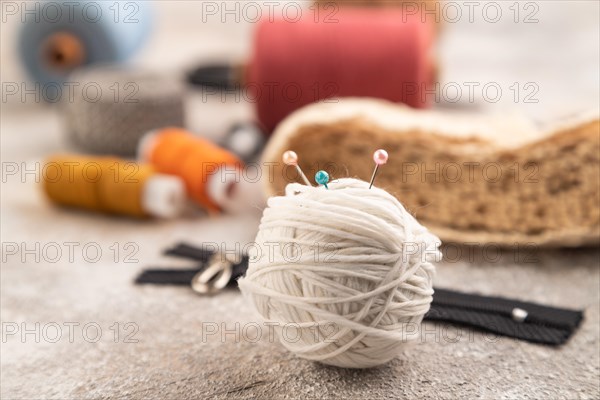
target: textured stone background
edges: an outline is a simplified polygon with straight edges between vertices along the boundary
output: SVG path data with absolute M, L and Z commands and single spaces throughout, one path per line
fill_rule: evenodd
M 258 344 L 215 335 L 202 342 L 202 323 L 224 323 L 228 330 L 257 319 L 236 289 L 210 298 L 199 297 L 186 288 L 135 287 L 131 283 L 139 270 L 152 265 L 181 265 L 160 256 L 160 250 L 176 242 L 245 243 L 253 239 L 259 216 L 202 218 L 193 217 L 171 222 L 135 222 L 55 209 L 44 201 L 32 175 L 3 177 L 1 200 L 1 235 L 3 244 L 14 242 L 29 249 L 55 242 L 97 243 L 104 253 L 100 261 L 87 263 L 78 249 L 72 262 L 65 252 L 56 264 L 24 254 L 2 254 L 0 311 L 4 330 L 12 322 L 30 329 L 56 323 L 62 327 L 62 338 L 56 344 L 32 335 L 3 337 L 0 355 L 2 398 L 239 398 L 350 398 L 373 397 L 396 398 L 600 398 L 600 253 L 599 249 L 505 251 L 497 261 L 493 251 L 486 256 L 479 250 L 460 249 L 463 257 L 446 262 L 439 266 L 436 286 L 503 296 L 586 310 L 584 324 L 569 343 L 560 348 L 550 348 L 502 338 L 494 339 L 465 329 L 427 325 L 432 332 L 390 364 L 376 369 L 363 371 L 333 369 L 295 358 L 265 336 Z M 506 21 L 496 24 L 462 22 L 448 25 L 440 45 L 443 81 L 497 81 L 507 88 L 511 82 L 535 81 L 540 85 L 539 103 L 476 104 L 482 108 L 518 108 L 543 123 L 577 109 L 598 106 L 598 2 L 578 2 L 538 2 L 540 23 L 527 25 Z M 142 54 L 140 62 L 153 66 L 170 59 L 173 70 L 190 63 L 190 55 L 242 57 L 247 51 L 249 27 L 243 24 L 199 24 L 185 9 L 198 4 L 157 2 L 164 12 L 154 47 Z M 3 171 L 8 162 L 32 168 L 45 154 L 67 150 L 58 110 L 40 105 L 3 103 L 0 124 Z M 190 96 L 190 126 L 211 136 L 234 119 L 250 115 L 250 106 L 241 103 L 201 102 Z M 2 24 L 3 80 L 15 79 L 16 67 L 9 65 L 12 27 Z M 103 330 L 100 341 L 91 343 L 82 336 L 82 326 L 93 321 Z M 125 343 L 127 322 L 137 325 L 136 343 Z M 123 246 L 131 242 L 139 249 L 131 262 L 126 262 Z M 78 323 L 71 344 L 66 323 Z M 115 242 L 122 249 L 115 263 L 111 247 Z M 206 40 L 187 40 L 188 29 Z M 114 323 L 119 323 L 119 338 L 115 344 Z

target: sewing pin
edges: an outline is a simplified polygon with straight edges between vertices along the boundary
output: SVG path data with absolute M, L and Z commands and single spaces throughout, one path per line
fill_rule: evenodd
M 298 158 L 297 154 L 293 151 L 287 151 L 283 153 L 282 159 L 284 164 L 290 166 L 294 166 L 296 169 L 298 173 L 307 186 L 312 186 L 310 182 L 299 166 L 298 163 Z
M 329 175 L 326 171 L 322 170 L 319 170 L 315 175 L 315 181 L 319 184 L 325 186 L 326 189 L 328 189 L 327 183 L 329 182 Z
M 375 151 L 373 155 L 373 159 L 376 165 L 371 178 L 369 188 L 370 189 L 373 185 L 379 166 L 385 164 L 388 160 L 388 154 L 385 150 L 381 149 Z

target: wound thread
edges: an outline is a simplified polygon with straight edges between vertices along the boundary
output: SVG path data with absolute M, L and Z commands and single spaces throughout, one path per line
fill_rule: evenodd
M 184 181 L 189 196 L 198 204 L 210 211 L 219 211 L 223 208 L 226 198 L 231 195 L 233 186 L 237 184 L 240 171 L 243 167 L 243 163 L 237 156 L 205 139 L 198 137 L 183 129 L 171 127 L 149 133 L 141 142 L 139 152 L 140 159 L 147 161 L 159 172 L 178 176 Z
M 430 307 L 433 293 L 432 282 L 435 271 L 434 262 L 442 256 L 438 249 L 441 242 L 424 227 L 390 194 L 363 181 L 344 177 L 328 184 L 330 189 L 311 187 L 295 183 L 287 185 L 286 196 L 271 197 L 263 214 L 245 277 L 238 281 L 241 290 L 266 323 L 273 324 L 275 333 L 283 346 L 300 357 L 344 368 L 368 368 L 386 363 L 402 352 L 408 341 L 418 339 L 420 323 Z M 291 325 L 297 328 L 299 340 L 289 340 L 284 328 Z M 273 245 L 279 250 L 267 251 Z
M 246 85 L 255 101 L 257 117 L 270 133 L 279 122 L 294 111 L 308 104 L 321 100 L 336 102 L 338 97 L 373 97 L 403 103 L 416 108 L 424 108 L 430 105 L 429 93 L 435 80 L 435 63 L 433 59 L 434 25 L 429 22 L 423 22 L 419 16 L 406 14 L 401 8 L 365 8 L 341 7 L 336 13 L 333 21 L 323 16 L 317 19 L 308 14 L 294 22 L 284 19 L 264 19 L 257 24 L 251 62 L 247 70 Z
M 53 203 L 68 207 L 84 209 L 97 212 L 143 218 L 152 216 L 165 217 L 174 216 L 181 211 L 184 195 L 183 185 L 178 178 L 157 174 L 152 166 L 112 157 L 90 157 L 74 155 L 57 155 L 46 160 L 42 176 L 43 188 L 46 195 Z M 154 182 L 152 193 L 145 190 Z M 156 184 L 161 188 L 156 190 Z

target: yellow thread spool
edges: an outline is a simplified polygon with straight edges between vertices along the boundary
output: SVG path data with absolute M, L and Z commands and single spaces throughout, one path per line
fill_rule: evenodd
M 46 161 L 42 176 L 44 191 L 50 200 L 60 205 L 111 214 L 124 215 L 140 218 L 151 216 L 162 217 L 172 217 L 179 214 L 184 205 L 185 189 L 182 181 L 176 177 L 156 173 L 152 166 L 111 157 L 92 157 L 65 155 L 51 157 Z

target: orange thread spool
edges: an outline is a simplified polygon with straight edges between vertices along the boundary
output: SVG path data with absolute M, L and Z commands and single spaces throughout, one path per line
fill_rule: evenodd
M 189 196 L 200 205 L 211 211 L 220 211 L 225 197 L 230 196 L 235 185 L 238 181 L 239 173 L 243 167 L 243 162 L 233 154 L 205 139 L 200 138 L 181 128 L 166 128 L 152 133 L 142 141 L 140 149 L 140 157 L 149 162 L 160 172 L 179 176 L 185 183 Z

